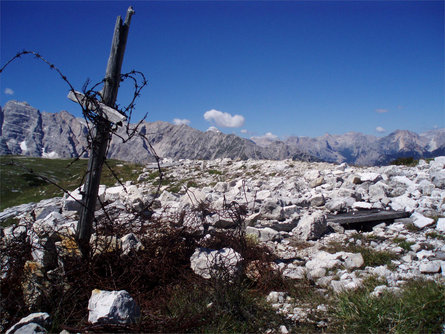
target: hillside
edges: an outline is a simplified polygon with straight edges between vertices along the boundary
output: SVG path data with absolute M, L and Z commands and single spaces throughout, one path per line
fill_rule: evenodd
M 362 167 L 286 160 L 236 161 L 229 159 L 172 161 L 163 168 L 164 177 L 158 194 L 159 174 L 153 164 L 146 165 L 135 181 L 115 186 L 102 186 L 99 196 L 104 206 L 97 208 L 89 260 L 83 262 L 73 237 L 79 217 L 79 190 L 64 196 L 10 208 L 0 213 L 0 221 L 13 220 L 14 225 L 0 229 L 0 277 L 2 297 L 0 311 L 0 330 L 37 328 L 41 332 L 59 332 L 64 329 L 70 332 L 198 332 L 283 333 L 442 332 L 444 322 L 445 293 L 445 217 L 445 156 L 427 162 L 422 160 L 415 166 Z

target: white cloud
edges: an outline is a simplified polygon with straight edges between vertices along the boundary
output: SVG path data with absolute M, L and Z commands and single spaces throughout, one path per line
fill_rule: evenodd
M 261 136 L 253 136 L 249 138 L 257 144 L 264 147 L 269 145 L 276 141 L 279 141 L 279 137 L 275 135 L 270 132 L 267 132 L 267 133 Z
M 264 135 L 256 138 L 262 138 L 270 140 L 277 140 L 279 139 L 278 136 L 275 135 L 270 132 L 268 132 Z
M 231 128 L 237 128 L 243 126 L 245 120 L 243 116 L 239 115 L 236 115 L 232 116 L 231 114 L 213 109 L 204 113 L 204 119 L 210 122 L 214 122 L 217 126 Z
M 382 127 L 380 126 L 377 126 L 375 130 L 380 133 L 383 133 L 387 131 Z
M 211 126 L 205 131 L 208 132 L 214 132 L 218 133 L 221 132 L 219 129 L 213 126 Z
M 275 135 L 270 132 L 267 132 L 267 133 L 261 136 L 254 136 L 250 138 L 252 140 L 256 142 L 270 142 L 279 140 L 279 137 Z
M 173 121 L 174 124 L 177 125 L 183 125 L 181 124 L 189 125 L 191 123 L 190 120 L 186 119 L 182 119 L 174 118 Z
M 9 95 L 13 95 L 14 93 L 14 92 L 11 88 L 7 88 L 4 90 L 4 94 Z
M 249 133 L 248 132 L 248 130 L 247 129 L 243 129 L 239 131 L 242 133 L 245 134 Z
M 385 113 L 389 111 L 386 109 L 376 109 L 375 112 L 380 113 Z

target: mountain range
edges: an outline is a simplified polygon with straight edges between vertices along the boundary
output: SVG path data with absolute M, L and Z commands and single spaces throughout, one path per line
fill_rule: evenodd
M 327 134 L 316 138 L 304 137 L 290 137 L 284 140 L 278 140 L 259 138 L 246 139 L 235 135 L 212 131 L 203 132 L 184 125 L 176 125 L 163 121 L 149 122 L 143 121 L 138 128 L 140 134 L 125 143 L 120 137 L 127 137 L 122 126 L 118 131 L 118 136 L 113 136 L 108 152 L 108 157 L 127 161 L 146 162 L 153 160 L 148 143 L 153 147 L 158 156 L 164 158 L 183 159 L 210 159 L 221 158 L 244 159 L 269 159 L 273 160 L 292 159 L 311 161 L 343 162 L 359 165 L 382 165 L 400 157 L 427 158 L 445 154 L 445 129 L 438 129 L 420 134 L 405 130 L 398 130 L 384 137 L 377 137 L 354 132 L 338 135 Z M 10 154 L 54 158 L 88 157 L 87 143 L 88 123 L 82 118 L 77 118 L 65 111 L 54 113 L 42 112 L 26 103 L 10 100 L 0 111 L 0 155 Z

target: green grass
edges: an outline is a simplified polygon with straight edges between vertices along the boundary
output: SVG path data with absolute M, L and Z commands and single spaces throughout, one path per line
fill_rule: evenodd
M 210 175 L 221 175 L 224 174 L 220 171 L 213 169 L 211 169 L 207 171 Z
M 63 191 L 50 182 L 38 176 L 42 176 L 57 184 L 61 187 L 70 191 L 81 185 L 83 176 L 86 172 L 88 160 L 82 158 L 70 165 L 73 159 L 49 159 L 18 156 L 0 156 L 0 210 L 17 205 L 32 202 L 37 202 L 43 199 L 55 197 L 63 195 Z M 107 160 L 107 162 L 122 182 L 130 180 L 135 182 L 142 171 L 143 166 L 115 160 Z M 117 182 L 108 168 L 104 165 L 101 179 L 101 183 L 109 186 L 113 185 Z
M 330 253 L 334 253 L 342 251 L 355 253 L 359 253 L 363 256 L 364 262 L 364 267 L 369 266 L 373 267 L 382 265 L 386 265 L 390 266 L 392 265 L 391 261 L 399 258 L 398 254 L 387 251 L 381 251 L 375 250 L 369 247 L 350 244 L 345 246 L 343 243 L 337 242 L 332 242 L 322 249 Z
M 445 240 L 445 235 L 439 233 L 434 231 L 433 231 L 426 233 L 426 237 L 427 237 L 440 240 Z
M 333 319 L 328 330 L 332 332 L 347 333 L 442 333 L 445 320 L 445 286 L 433 281 L 425 281 L 419 280 L 409 282 L 403 287 L 400 296 L 389 292 L 379 297 L 369 297 L 376 284 L 365 284 L 363 288 L 353 291 L 345 292 L 336 296 L 331 308 Z
M 410 232 L 417 232 L 421 230 L 412 223 L 410 223 L 406 225 L 406 229 Z
M 262 297 L 250 292 L 247 286 L 243 286 L 243 282 L 238 282 L 241 286 L 228 285 L 219 283 L 220 285 L 214 284 L 210 281 L 205 284 L 190 286 L 177 286 L 169 301 L 166 306 L 166 311 L 170 319 L 195 319 L 195 324 L 194 328 L 190 328 L 190 332 L 199 333 L 257 333 L 264 332 L 270 328 L 277 328 L 286 321 L 282 316 L 278 315 Z
M 372 241 L 381 241 L 385 240 L 385 238 L 380 236 L 375 236 L 377 235 L 371 234 L 365 235 L 361 233 L 355 233 L 350 236 L 356 240 L 360 240 L 364 242 L 368 242 L 368 243 Z
M 412 157 L 400 157 L 390 162 L 390 165 L 397 165 L 402 166 L 400 165 L 414 167 L 415 165 L 416 167 L 419 162 L 419 160 L 415 159 Z
M 395 238 L 394 237 L 393 242 L 403 249 L 407 251 L 409 251 L 411 250 L 411 246 L 415 244 L 415 242 L 410 242 L 405 240 L 407 239 L 403 238 Z
M 19 219 L 18 219 L 14 217 L 10 217 L 12 218 L 4 219 L 6 220 L 0 222 L 0 226 L 6 228 L 4 227 L 8 227 L 14 224 L 18 224 L 19 223 Z

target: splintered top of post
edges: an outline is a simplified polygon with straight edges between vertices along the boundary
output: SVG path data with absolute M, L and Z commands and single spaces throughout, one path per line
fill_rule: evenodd
M 121 70 L 128 34 L 131 17 L 135 12 L 131 6 L 127 9 L 127 13 L 124 24 L 122 22 L 122 18 L 118 16 L 116 23 L 111 46 L 110 55 L 108 60 L 102 97 L 103 97 L 102 103 L 113 108 L 117 97 L 118 87 L 119 87 Z
M 127 11 L 126 17 L 124 23 L 124 25 L 129 26 L 131 20 L 131 16 L 135 14 L 135 12 L 132 6 L 130 6 Z

